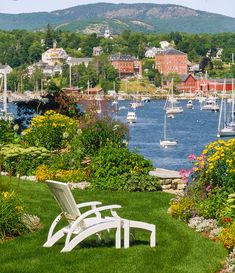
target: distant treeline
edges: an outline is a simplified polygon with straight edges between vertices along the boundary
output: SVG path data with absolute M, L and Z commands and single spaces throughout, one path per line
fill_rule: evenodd
M 130 54 L 143 59 L 147 47 L 159 47 L 159 42 L 164 40 L 168 42 L 177 49 L 187 53 L 191 62 L 200 62 L 206 55 L 209 50 L 211 50 L 211 56 L 215 56 L 218 49 L 223 47 L 222 62 L 231 62 L 232 54 L 235 53 L 235 33 L 203 34 L 193 34 L 174 32 L 167 34 L 146 34 L 134 32 L 127 30 L 123 31 L 120 35 L 113 37 L 113 39 L 106 39 L 95 34 L 85 35 L 80 33 L 59 31 L 54 30 L 48 25 L 47 30 L 43 32 L 32 32 L 24 30 L 0 31 L 0 63 L 7 64 L 14 68 L 31 64 L 41 59 L 41 54 L 47 49 L 53 46 L 53 41 L 56 41 L 58 47 L 64 48 L 69 55 L 75 57 L 92 57 L 92 51 L 94 46 L 102 46 L 104 53 L 109 54 L 120 52 L 124 54 Z

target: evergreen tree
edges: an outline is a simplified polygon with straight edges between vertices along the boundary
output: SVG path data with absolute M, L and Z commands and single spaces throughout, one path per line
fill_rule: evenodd
M 47 29 L 44 42 L 44 46 L 45 50 L 50 49 L 48 48 L 53 48 L 54 39 L 54 35 L 53 30 L 50 25 L 49 23 L 47 26 Z

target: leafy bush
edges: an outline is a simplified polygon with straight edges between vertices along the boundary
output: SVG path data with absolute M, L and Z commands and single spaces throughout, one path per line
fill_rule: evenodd
M 23 207 L 21 203 L 14 192 L 1 192 L 0 195 L 0 240 L 3 241 L 9 238 L 9 237 L 13 237 L 18 236 L 23 233 L 26 229 L 22 221 L 22 216 L 24 211 Z
M 2 169 L 13 174 L 19 173 L 21 175 L 28 175 L 34 173 L 36 167 L 46 162 L 50 156 L 50 155 L 49 151 L 44 148 L 32 147 L 25 147 L 19 144 L 8 144 L 1 147 L 0 152 L 0 162 L 1 160 Z
M 84 170 L 80 169 L 68 170 L 59 169 L 55 169 L 48 167 L 44 165 L 40 165 L 36 170 L 36 177 L 38 182 L 45 182 L 47 179 L 58 180 L 62 182 L 79 182 L 84 181 L 84 180 L 86 176 Z
M 30 127 L 23 132 L 24 139 L 30 144 L 28 145 L 33 145 L 39 147 L 44 147 L 49 150 L 53 150 L 60 149 L 64 147 L 69 144 L 72 139 L 79 133 L 78 126 L 76 121 L 64 115 L 59 114 L 54 111 L 50 110 L 45 113 L 44 115 L 40 116 L 36 116 L 32 119 Z
M 179 197 L 172 199 L 170 202 L 170 207 L 168 211 L 172 216 L 186 222 L 188 221 L 190 217 L 192 217 L 194 209 L 194 203 L 187 197 Z
M 112 119 L 109 117 L 105 117 L 94 120 L 87 121 L 87 123 L 83 124 L 82 131 L 82 132 L 79 138 L 83 147 L 88 155 L 94 155 L 99 149 L 100 148 L 105 146 L 108 144 L 119 145 L 123 145 L 123 141 L 127 138 L 127 127 L 123 124 L 117 121 Z
M 230 226 L 223 228 L 220 234 L 219 233 L 219 238 L 223 244 L 226 248 L 231 249 L 235 246 L 235 222 L 233 222 Z
M 138 187 L 143 189 L 143 186 L 138 186 L 138 183 L 143 184 L 144 178 L 143 176 L 147 177 L 148 173 L 153 167 L 151 161 L 145 159 L 140 155 L 134 152 L 130 152 L 127 148 L 122 148 L 118 146 L 107 145 L 107 146 L 101 148 L 92 160 L 89 166 L 89 171 L 91 176 L 91 180 L 93 187 L 101 189 L 118 190 L 122 190 L 126 182 L 130 184 L 126 186 L 126 190 L 133 188 L 136 191 Z M 149 179 L 149 186 L 152 182 L 151 177 Z M 140 180 L 137 182 L 138 178 Z M 133 175 L 137 175 L 133 177 Z
M 218 189 L 214 189 L 208 194 L 207 198 L 204 199 L 200 201 L 196 204 L 197 212 L 198 210 L 199 215 L 203 216 L 206 218 L 211 218 L 216 219 L 220 222 L 222 222 L 224 218 L 226 218 L 231 210 L 229 208 L 227 202 L 228 195 L 226 191 Z
M 227 141 L 221 140 L 216 141 L 209 144 L 204 150 L 201 156 L 195 158 L 193 162 L 194 167 L 193 169 L 192 176 L 193 180 L 197 182 L 197 186 L 206 189 L 209 185 L 211 188 L 220 187 L 226 187 L 226 189 L 230 189 L 234 191 L 235 189 L 235 140 L 234 138 Z
M 149 175 L 139 174 L 136 174 L 138 173 L 132 175 L 126 174 L 125 174 L 119 178 L 119 181 L 121 177 L 124 180 L 120 181 L 119 188 L 118 190 L 129 192 L 133 192 L 140 191 L 138 192 L 153 191 L 157 191 L 162 189 L 158 178 Z
M 11 122 L 0 119 L 0 145 L 13 142 L 15 140 L 16 136 L 16 132 L 13 127 Z

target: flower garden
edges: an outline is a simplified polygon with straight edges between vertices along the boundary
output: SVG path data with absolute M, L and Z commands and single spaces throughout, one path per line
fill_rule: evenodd
M 136 218 L 145 220 L 156 224 L 159 243 L 156 249 L 150 249 L 140 243 L 129 250 L 122 250 L 116 254 L 114 248 L 98 247 L 99 252 L 109 256 L 114 263 L 113 254 L 120 263 L 124 263 L 127 258 L 127 265 L 123 267 L 115 266 L 109 271 L 102 271 L 105 263 L 88 262 L 100 272 L 178 272 L 182 273 L 199 272 L 234 272 L 235 260 L 235 138 L 225 141 L 221 140 L 209 144 L 200 156 L 190 155 L 189 159 L 192 163 L 192 170 L 180 170 L 188 185 L 183 194 L 174 196 L 161 192 L 161 186 L 158 179 L 149 175 L 149 171 L 153 169 L 152 163 L 144 158 L 136 152 L 129 151 L 127 147 L 128 139 L 128 130 L 125 125 L 107 116 L 98 116 L 95 110 L 88 109 L 86 113 L 76 118 L 67 116 L 50 110 L 32 119 L 29 127 L 20 134 L 17 132 L 18 128 L 12 124 L 1 120 L 0 125 L 1 132 L 0 141 L 0 172 L 8 175 L 0 177 L 0 238 L 1 246 L 5 249 L 3 257 L 6 262 L 9 258 L 8 254 L 14 255 L 10 246 L 16 247 L 18 241 L 23 247 L 23 253 L 29 252 L 31 248 L 36 248 L 42 257 L 50 256 L 55 266 L 55 272 L 61 272 L 65 270 L 67 265 L 65 261 L 76 257 L 79 253 L 66 255 L 62 269 L 56 268 L 56 258 L 60 248 L 49 250 L 41 249 L 51 220 L 55 216 L 57 208 L 50 196 L 44 182 L 49 179 L 72 183 L 89 182 L 89 188 L 85 191 L 75 190 L 77 195 L 81 201 L 87 201 L 101 199 L 108 203 L 119 203 L 131 208 L 125 217 L 134 218 L 133 212 L 137 213 Z M 79 256 L 88 255 L 89 249 L 96 258 L 97 246 L 87 244 Z M 142 255 L 147 265 L 141 264 L 138 268 L 134 266 L 132 258 L 138 259 L 138 255 Z M 50 272 L 44 266 L 44 271 L 40 271 L 40 263 L 36 262 L 36 266 L 34 271 L 29 267 L 23 272 Z M 22 176 L 33 176 L 37 178 L 38 183 L 20 180 Z M 6 263 L 3 272 L 12 272 L 13 265 Z M 74 272 L 76 267 L 72 266 L 67 272 Z M 162 271 L 152 271 L 153 268 L 162 268 Z M 43 263 L 33 249 L 34 256 Z M 86 268 L 80 272 L 93 272 Z M 226 253 L 230 254 L 225 262 Z M 207 263 L 210 258 L 213 264 Z M 193 231 L 199 231 L 203 236 Z M 51 207 L 49 212 L 47 203 Z

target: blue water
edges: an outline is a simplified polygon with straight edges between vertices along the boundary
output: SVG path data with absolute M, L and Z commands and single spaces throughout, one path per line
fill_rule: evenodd
M 194 109 L 186 109 L 187 100 L 180 101 L 179 105 L 180 105 L 184 108 L 184 112 L 179 114 L 175 114 L 173 118 L 167 118 L 167 137 L 177 138 L 179 142 L 177 146 L 169 148 L 161 148 L 159 143 L 161 138 L 163 137 L 163 128 L 165 111 L 163 109 L 166 100 L 156 100 L 145 104 L 144 107 L 136 108 L 137 119 L 137 123 L 128 125 L 130 132 L 129 148 L 132 150 L 137 149 L 138 153 L 142 154 L 146 158 L 151 160 L 155 167 L 172 169 L 173 170 L 179 170 L 183 168 L 188 168 L 192 167 L 187 157 L 192 153 L 198 155 L 200 155 L 206 144 L 217 139 L 217 130 L 219 113 L 208 111 L 201 111 L 199 102 L 194 101 Z M 128 109 L 119 111 L 118 119 L 126 123 L 126 117 Z M 118 106 L 128 106 L 131 101 L 120 101 Z
M 169 148 L 161 148 L 159 144 L 160 140 L 163 136 L 163 127 L 165 111 L 163 109 L 166 100 L 153 100 L 149 103 L 147 103 L 142 107 L 136 109 L 137 119 L 137 123 L 128 125 L 130 138 L 129 143 L 129 147 L 131 150 L 135 150 L 146 158 L 151 160 L 155 167 L 172 169 L 173 170 L 179 170 L 183 168 L 190 168 L 191 165 L 187 158 L 190 153 L 199 155 L 207 144 L 212 141 L 217 140 L 217 129 L 219 113 L 208 111 L 201 111 L 199 102 L 194 101 L 194 109 L 186 109 L 187 100 L 180 101 L 180 105 L 184 108 L 184 112 L 180 114 L 176 114 L 174 119 L 168 118 L 167 121 L 167 136 L 170 137 L 177 138 L 179 142 L 177 146 Z M 120 110 L 116 118 L 125 123 L 128 109 Z M 17 106 L 9 102 L 9 112 L 17 113 Z M 130 102 L 131 101 L 119 101 L 119 107 L 124 106 L 128 107 Z M 0 103 L 0 109 L 2 106 Z

